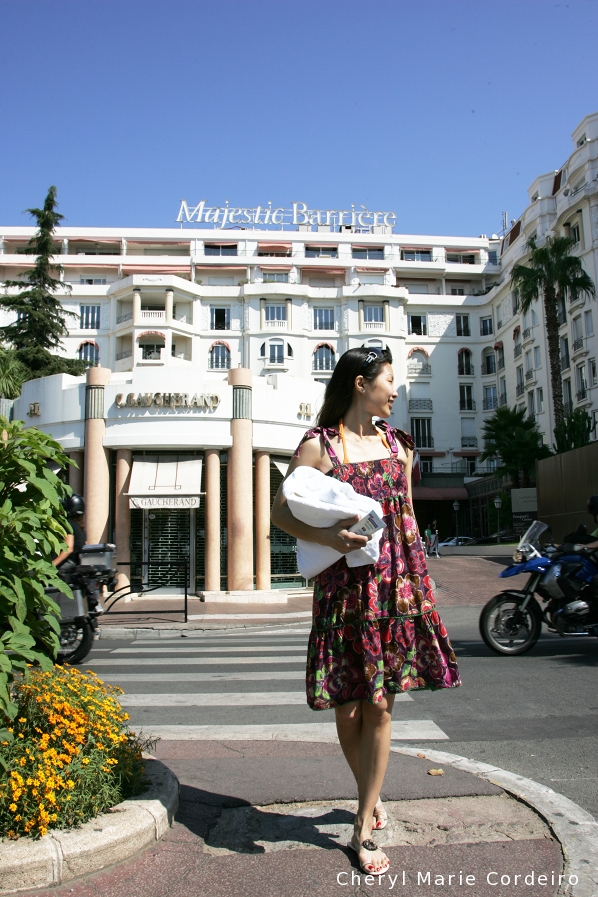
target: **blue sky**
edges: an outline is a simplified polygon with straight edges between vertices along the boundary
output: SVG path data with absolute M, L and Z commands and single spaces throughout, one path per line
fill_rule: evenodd
M 312 208 L 348 209 L 351 203 L 397 213 L 397 232 L 476 235 L 499 230 L 503 210 L 515 219 L 527 203 L 526 188 L 538 174 L 560 167 L 571 151 L 570 133 L 584 115 L 598 110 L 597 0 L 504 0 L 500 3 L 466 0 L 336 0 L 287 3 L 276 0 L 29 0 L 25 3 L 0 0 L 1 226 L 29 223 L 21 210 L 42 202 L 49 184 L 57 185 L 60 209 L 70 225 L 167 227 L 174 224 L 180 199 L 241 206 L 302 201 Z

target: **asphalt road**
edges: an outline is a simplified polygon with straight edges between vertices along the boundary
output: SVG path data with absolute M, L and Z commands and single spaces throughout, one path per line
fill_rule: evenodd
M 598 639 L 587 638 L 563 639 L 545 632 L 533 651 L 521 657 L 503 657 L 492 654 L 481 641 L 477 628 L 480 606 L 439 608 L 459 659 L 463 685 L 457 689 L 433 692 L 415 692 L 395 704 L 394 720 L 410 744 L 435 747 L 502 767 L 540 782 L 569 797 L 598 818 L 598 691 L 597 687 Z M 304 657 L 308 631 L 305 622 L 285 626 L 221 631 L 194 637 L 126 642 L 99 640 L 83 667 L 93 669 L 106 681 L 123 686 L 132 729 L 149 731 L 166 726 L 159 734 L 169 739 L 186 739 L 192 726 L 195 737 L 226 737 L 226 727 L 316 726 L 334 723 L 333 712 L 312 712 L 304 702 Z M 198 736 L 197 726 L 218 727 Z M 257 730 L 246 729 L 248 739 Z

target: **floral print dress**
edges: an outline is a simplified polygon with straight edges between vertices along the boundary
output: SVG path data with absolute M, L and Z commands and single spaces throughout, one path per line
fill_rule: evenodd
M 406 474 L 398 455 L 398 440 L 408 449 L 413 449 L 412 437 L 380 420 L 376 425 L 385 435 L 392 456 L 387 459 L 341 464 L 330 441 L 339 431 L 320 427 L 307 431 L 296 452 L 298 458 L 302 443 L 316 436 L 322 439 L 333 466 L 329 475 L 351 484 L 358 493 L 370 496 L 381 504 L 385 525 L 380 542 L 380 554 L 378 563 L 349 568 L 344 556 L 314 578 L 313 623 L 308 645 L 306 680 L 307 702 L 315 710 L 329 709 L 351 701 L 366 700 L 374 704 L 380 702 L 385 694 L 418 689 L 450 688 L 461 684 L 455 656 L 445 628 L 436 609 L 425 557 L 412 508 L 409 503 Z

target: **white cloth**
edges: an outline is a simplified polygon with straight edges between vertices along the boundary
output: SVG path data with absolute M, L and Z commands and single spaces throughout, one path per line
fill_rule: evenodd
M 357 514 L 361 518 L 374 511 L 382 518 L 382 510 L 378 502 L 371 498 L 357 493 L 350 484 L 337 480 L 311 467 L 300 466 L 283 482 L 283 494 L 294 517 L 314 527 L 324 528 Z M 297 539 L 297 563 L 299 571 L 304 578 L 310 579 L 337 561 L 343 554 L 332 548 L 313 542 Z M 352 551 L 345 555 L 349 568 L 376 563 L 379 557 L 382 530 L 378 530 L 363 548 Z

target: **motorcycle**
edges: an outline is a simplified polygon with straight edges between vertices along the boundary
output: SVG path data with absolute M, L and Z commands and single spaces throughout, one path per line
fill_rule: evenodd
M 55 662 L 59 664 L 80 664 L 89 654 L 93 645 L 94 632 L 97 628 L 97 619 L 104 611 L 100 600 L 103 585 L 113 592 L 116 584 L 116 547 L 108 542 L 94 545 L 85 545 L 80 552 L 80 564 L 65 564 L 60 570 L 60 577 L 72 588 L 73 600 L 56 589 L 46 589 L 46 593 L 59 605 L 61 613 L 59 642 L 60 646 Z
M 550 631 L 566 636 L 598 635 L 598 550 L 585 550 L 582 545 L 563 544 L 560 549 L 550 543 L 541 548 L 540 538 L 548 528 L 547 524 L 535 520 L 522 537 L 513 557 L 514 564 L 500 572 L 499 577 L 506 578 L 523 573 L 531 574 L 522 590 L 505 590 L 490 600 L 483 608 L 479 622 L 479 631 L 486 645 L 496 653 L 507 655 L 520 655 L 526 653 L 537 643 L 544 622 Z M 544 607 L 539 602 L 536 596 L 540 598 Z

